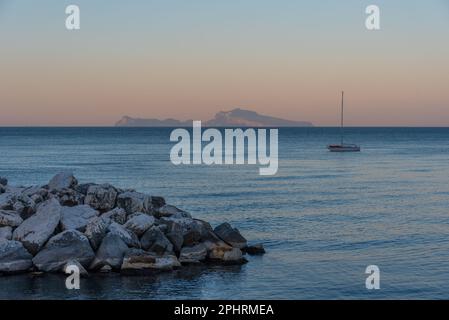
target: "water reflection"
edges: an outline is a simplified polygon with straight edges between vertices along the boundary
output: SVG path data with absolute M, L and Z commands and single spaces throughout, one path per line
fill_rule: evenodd
M 66 290 L 65 285 L 66 277 L 62 274 L 49 274 L 35 275 L 31 274 L 4 276 L 0 278 L 0 299 L 130 299 L 169 299 L 175 296 L 180 299 L 199 298 L 206 298 L 205 293 L 213 286 L 228 282 L 239 282 L 242 275 L 242 266 L 187 266 L 175 271 L 150 275 L 121 276 L 117 273 L 102 274 L 97 273 L 81 279 L 80 290 Z

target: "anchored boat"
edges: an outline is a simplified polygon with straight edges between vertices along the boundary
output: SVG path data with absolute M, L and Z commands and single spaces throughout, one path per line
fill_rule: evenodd
M 344 93 L 342 90 L 341 107 L 341 130 L 340 128 L 341 134 L 341 140 L 340 144 L 336 144 L 330 145 L 327 146 L 328 150 L 332 152 L 360 152 L 361 150 L 360 146 L 359 146 L 355 144 L 348 144 L 344 143 Z

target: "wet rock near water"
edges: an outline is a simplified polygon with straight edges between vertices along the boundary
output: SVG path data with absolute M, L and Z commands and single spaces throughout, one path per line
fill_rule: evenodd
M 260 244 L 249 245 L 243 248 L 241 252 L 246 253 L 250 255 L 262 255 L 266 252 L 263 245 L 263 244 L 258 243 Z
M 214 229 L 208 222 L 193 218 L 191 214 L 167 203 L 163 197 L 150 195 L 131 190 L 124 190 L 108 184 L 80 183 L 70 171 L 56 174 L 45 186 L 19 187 L 11 187 L 6 178 L 0 177 L 0 274 L 27 272 L 65 272 L 74 268 L 78 269 L 83 276 L 87 276 L 89 272 L 119 272 L 123 274 L 144 274 L 158 272 L 166 272 L 181 268 L 185 265 L 232 264 L 240 265 L 247 262 L 243 254 L 256 255 L 266 253 L 262 244 L 248 245 L 247 241 L 236 228 L 227 223 L 220 224 Z
M 4 240 L 5 241 L 0 240 L 0 273 L 14 273 L 28 271 L 32 266 L 32 256 L 24 247 L 21 242 L 16 241 Z
M 126 243 L 121 239 L 119 235 L 111 233 L 108 233 L 103 239 L 94 259 L 90 266 L 90 270 L 100 269 L 106 265 L 110 266 L 114 270 L 120 269 L 123 261 L 123 258 L 127 251 L 128 247 Z
M 87 270 L 76 260 L 69 260 L 65 265 L 63 268 L 63 272 L 67 274 L 71 274 L 74 271 L 79 271 L 80 276 L 83 277 L 88 277 L 89 274 Z
M 207 255 L 207 249 L 205 245 L 201 244 L 197 244 L 197 245 L 190 247 L 185 247 L 181 249 L 179 260 L 180 262 L 185 264 L 194 263 L 199 263 L 205 260 Z
M 215 228 L 214 231 L 216 235 L 224 241 L 228 243 L 232 246 L 237 248 L 242 249 L 247 246 L 247 242 L 246 240 L 240 233 L 237 229 L 233 228 L 232 227 L 229 223 L 223 223 Z
M 75 230 L 67 230 L 52 237 L 45 246 L 33 259 L 33 263 L 37 268 L 38 270 L 48 272 L 54 272 L 61 271 L 63 268 L 69 261 L 74 260 L 78 261 L 83 267 L 89 266 L 90 262 L 94 259 L 95 255 L 86 236 L 80 232 Z
M 8 182 L 8 180 L 6 178 L 2 177 L 0 177 L 0 185 L 4 186 L 3 187 L 7 186 Z

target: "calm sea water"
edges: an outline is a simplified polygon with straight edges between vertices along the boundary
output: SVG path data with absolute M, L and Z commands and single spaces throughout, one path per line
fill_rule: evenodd
M 268 253 L 261 257 L 249 257 L 249 263 L 241 267 L 192 268 L 156 277 L 97 276 L 81 281 L 81 291 L 71 292 L 64 290 L 64 278 L 57 275 L 38 277 L 25 275 L 0 278 L 0 298 L 37 298 L 168 299 L 323 299 L 449 298 L 449 128 L 347 128 L 347 141 L 362 144 L 362 153 L 335 154 L 327 152 L 325 145 L 338 141 L 338 128 L 307 128 L 281 129 L 279 133 L 279 172 L 273 177 L 258 176 L 258 166 L 173 166 L 169 160 L 169 152 L 172 145 L 169 140 L 170 128 L 0 128 L 0 176 L 7 176 L 13 185 L 45 184 L 56 172 L 72 169 L 81 182 L 108 182 L 118 186 L 164 196 L 168 202 L 189 211 L 196 217 L 209 221 L 214 225 L 226 221 L 239 228 L 250 242 L 263 242 Z M 381 273 L 381 289 L 376 291 L 365 290 L 365 267 L 373 264 L 379 266 Z

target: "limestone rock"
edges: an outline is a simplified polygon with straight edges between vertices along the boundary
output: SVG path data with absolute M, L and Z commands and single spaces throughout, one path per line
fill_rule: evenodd
M 14 273 L 23 272 L 29 270 L 32 266 L 32 256 L 24 247 L 21 242 L 5 240 L 0 242 L 0 272 L 9 273 Z
M 125 210 L 121 208 L 116 208 L 114 209 L 103 214 L 102 213 L 102 217 L 109 218 L 113 221 L 117 223 L 122 225 L 126 223 L 127 215 Z
M 101 185 L 93 185 L 88 188 L 86 196 L 83 203 L 90 205 L 93 209 L 99 210 L 103 212 L 108 211 L 114 208 L 116 201 L 117 193 L 116 189 L 112 186 L 108 184 Z
M 229 223 L 224 223 L 214 228 L 214 233 L 224 241 L 234 247 L 237 248 L 241 249 L 247 246 L 247 241 L 240 233 L 237 229 L 233 228 L 232 227 Z
M 110 233 L 108 233 L 103 240 L 89 269 L 98 269 L 108 264 L 112 269 L 120 269 L 123 261 L 123 258 L 128 249 L 128 247 L 118 235 Z
M 33 259 L 33 263 L 39 270 L 47 272 L 56 272 L 61 270 L 69 261 L 74 260 L 78 261 L 83 267 L 87 267 L 95 257 L 95 255 L 86 236 L 75 230 L 67 230 L 51 238 L 45 246 Z
M 151 198 L 151 203 L 152 201 L 153 208 L 157 209 L 165 205 L 166 203 L 165 199 L 163 197 L 153 196 Z
M 27 188 L 22 191 L 22 194 L 29 197 L 35 201 L 37 203 L 41 202 L 48 199 L 46 199 L 48 195 L 48 190 L 42 187 L 38 186 L 32 186 Z M 36 199 L 40 199 L 42 201 L 36 201 Z
M 191 218 L 190 214 L 174 206 L 170 205 L 165 205 L 155 210 L 155 216 L 159 218 L 162 217 L 168 217 L 175 216 L 179 218 L 183 218 L 183 217 L 187 218 Z
M 0 210 L 0 227 L 8 226 L 11 227 L 18 227 L 23 221 L 19 214 L 18 215 L 15 211 L 5 210 Z
M 75 178 L 71 172 L 63 172 L 56 175 L 52 178 L 48 184 L 49 191 L 50 190 L 56 190 L 67 189 L 75 187 L 78 183 L 76 178 Z
M 99 273 L 109 273 L 113 271 L 112 267 L 108 265 L 103 265 L 105 266 L 101 267 L 99 271 L 101 272 Z
M 0 241 L 5 240 L 11 240 L 12 238 L 12 227 L 8 226 L 4 227 L 0 227 Z
M 78 205 L 71 207 L 62 207 L 61 219 L 60 224 L 62 230 L 77 230 L 81 232 L 85 232 L 86 226 L 98 216 L 98 212 L 87 205 Z
M 249 245 L 243 248 L 242 250 L 244 253 L 248 253 L 250 255 L 261 255 L 265 253 L 266 252 L 263 245 L 259 243 L 260 244 Z
M 153 269 L 155 269 L 161 271 L 170 271 L 177 268 L 181 267 L 181 264 L 175 255 L 165 255 L 165 256 L 159 257 L 156 258 L 156 261 L 153 267 Z
M 59 223 L 61 216 L 61 206 L 55 199 L 51 199 L 45 202 L 44 202 L 38 206 L 36 214 L 27 219 L 14 230 L 13 235 L 13 239 L 22 242 L 24 246 L 31 254 L 35 255 L 42 247 L 45 243 L 53 234 Z
M 182 246 L 184 242 L 183 230 L 181 226 L 177 223 L 172 223 L 169 225 L 167 225 L 167 229 L 166 236 L 172 244 L 175 252 L 178 253 L 181 251 Z
M 204 244 L 199 244 L 191 247 L 183 247 L 180 253 L 179 260 L 182 264 L 186 264 L 199 263 L 205 260 L 207 255 L 207 250 Z
M 8 180 L 6 178 L 2 177 L 0 177 L 0 184 L 4 186 L 7 186 L 8 182 Z
M 85 277 L 86 277 L 89 275 L 85 268 L 76 260 L 69 260 L 64 266 L 62 270 L 64 273 L 68 274 L 72 274 L 73 270 L 72 268 L 75 267 L 78 269 L 80 276 Z
M 139 270 L 146 269 L 151 269 L 156 261 L 156 257 L 153 255 L 140 249 L 131 249 L 126 252 L 123 261 L 121 268 L 122 272 L 127 271 Z
M 7 190 L 5 190 L 5 192 L 1 194 L 0 195 L 0 210 L 13 210 L 13 205 L 15 201 L 17 195 L 14 193 Z
M 25 194 L 22 193 L 22 194 L 17 197 L 13 205 L 13 210 L 17 212 L 23 219 L 27 219 L 28 218 L 36 212 L 36 205 L 35 201 Z
M 187 218 L 185 217 L 181 218 L 177 218 L 173 216 L 169 217 L 161 218 L 162 223 L 167 224 L 169 230 L 173 229 L 175 224 L 179 225 L 179 227 L 176 227 L 177 231 L 180 227 L 182 230 L 183 242 L 182 246 L 192 246 L 201 242 L 208 240 L 218 240 L 218 237 L 214 233 L 212 228 L 209 223 L 198 219 Z
M 130 249 L 125 255 L 121 269 L 122 273 L 150 273 L 162 271 L 170 271 L 181 266 L 181 265 L 176 256 L 170 255 L 165 256 L 161 257 L 157 257 L 143 250 L 135 249 Z
M 85 196 L 73 189 L 65 188 L 67 189 L 55 189 L 51 191 L 49 197 L 55 198 L 59 201 L 62 206 L 73 206 L 80 205 L 84 203 L 84 197 Z
M 173 245 L 166 237 L 159 227 L 153 226 L 147 230 L 144 234 L 141 239 L 141 245 L 142 249 L 153 252 L 157 254 L 161 255 L 165 253 L 173 253 Z
M 129 230 L 133 232 L 139 237 L 145 233 L 154 223 L 155 221 L 154 217 L 148 215 L 143 213 L 134 216 L 125 223 L 124 227 Z
M 91 245 L 94 250 L 97 250 L 101 243 L 108 230 L 110 223 L 111 225 L 111 220 L 107 218 L 103 217 L 99 216 L 101 217 L 94 218 L 88 225 L 87 223 L 86 229 L 84 233 L 89 240 L 89 241 Z
M 97 185 L 98 184 L 92 183 L 84 183 L 82 184 L 77 184 L 74 188 L 77 192 L 83 194 L 85 197 L 87 194 L 87 190 L 88 192 L 89 187 Z
M 120 194 L 117 198 L 117 206 L 124 209 L 127 213 L 129 215 L 137 212 L 150 213 L 152 212 L 153 208 L 151 197 L 142 193 L 136 192 L 128 191 Z
M 113 234 L 119 236 L 125 244 L 129 247 L 141 248 L 140 247 L 140 243 L 138 238 L 133 232 L 126 229 L 121 225 L 115 222 L 112 222 L 109 226 L 109 234 Z
M 210 241 L 206 241 L 204 244 L 208 252 L 207 256 L 209 260 L 216 263 L 225 264 L 243 264 L 248 261 L 243 257 L 242 252 L 239 248 L 234 248 L 227 244 L 222 241 L 214 242 Z

